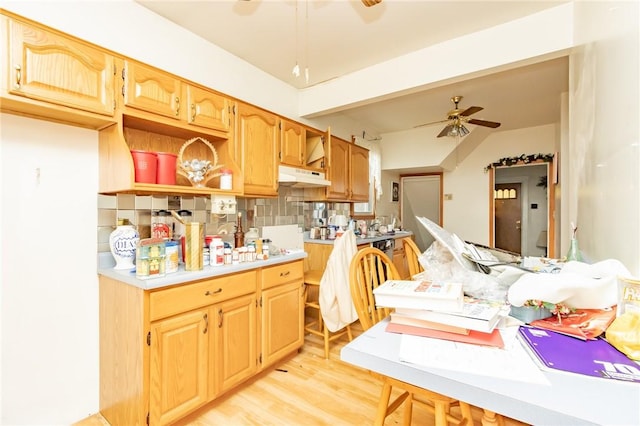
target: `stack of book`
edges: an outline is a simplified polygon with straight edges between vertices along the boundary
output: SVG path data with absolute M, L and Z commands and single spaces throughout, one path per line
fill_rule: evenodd
M 465 298 L 460 283 L 435 283 L 427 281 L 396 281 L 386 282 L 374 291 L 377 306 L 394 308 L 386 331 L 492 346 L 503 347 L 503 341 L 496 327 L 501 317 L 501 307 L 471 298 Z

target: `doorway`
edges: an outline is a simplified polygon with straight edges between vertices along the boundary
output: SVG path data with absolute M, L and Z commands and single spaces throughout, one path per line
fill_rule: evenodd
M 495 188 L 496 193 L 495 200 L 495 247 L 515 253 L 521 254 L 522 248 L 522 184 L 514 182 L 512 183 L 496 183 Z
M 554 233 L 554 222 L 553 218 L 554 204 L 554 186 L 548 184 L 552 164 L 541 162 L 532 163 L 519 164 L 491 169 L 491 192 L 490 245 L 499 248 L 526 256 L 553 257 Z
M 416 220 L 416 216 L 425 217 L 437 224 L 442 225 L 441 221 L 443 204 L 442 203 L 442 173 L 422 175 L 400 176 L 400 191 L 401 195 L 400 212 L 401 220 L 404 228 L 413 232 L 414 236 L 414 240 L 421 251 L 423 252 L 431 245 L 434 240 L 427 230 Z

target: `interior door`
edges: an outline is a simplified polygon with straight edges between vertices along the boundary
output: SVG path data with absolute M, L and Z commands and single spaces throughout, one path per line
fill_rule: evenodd
M 521 254 L 522 236 L 522 216 L 521 183 L 502 183 L 495 185 L 497 195 L 495 199 L 495 247 L 517 253 Z
M 416 243 L 422 252 L 430 246 L 434 239 L 422 225 L 416 220 L 416 216 L 425 217 L 440 225 L 442 224 L 441 218 L 442 206 L 442 174 L 435 174 L 433 175 L 409 176 L 403 176 L 400 180 L 401 203 L 400 207 L 402 224 L 404 228 L 413 232 Z

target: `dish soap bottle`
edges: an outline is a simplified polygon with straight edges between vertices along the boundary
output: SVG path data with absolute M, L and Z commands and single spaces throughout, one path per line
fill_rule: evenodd
M 573 222 L 571 223 L 572 229 L 572 236 L 568 253 L 567 251 L 566 260 L 569 261 L 583 261 L 578 245 L 577 235 L 577 226 Z
M 244 234 L 242 226 L 242 213 L 238 212 L 237 216 L 237 220 L 236 231 L 234 234 L 235 248 L 243 247 L 244 245 Z

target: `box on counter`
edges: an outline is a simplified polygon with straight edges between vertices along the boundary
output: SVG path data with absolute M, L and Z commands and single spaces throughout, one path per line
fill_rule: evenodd
M 166 265 L 165 256 L 165 241 L 160 238 L 148 238 L 139 240 L 136 250 L 136 277 L 139 279 L 143 279 L 156 278 L 165 276 Z

